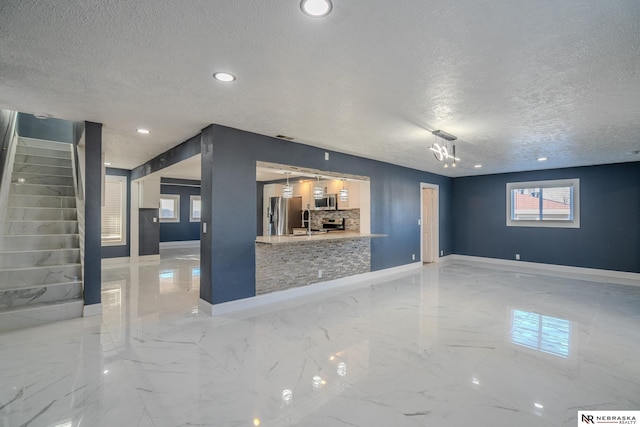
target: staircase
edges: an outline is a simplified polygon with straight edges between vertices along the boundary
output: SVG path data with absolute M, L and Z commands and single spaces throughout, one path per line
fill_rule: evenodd
M 82 316 L 83 305 L 82 294 L 82 272 L 73 170 L 70 144 L 20 138 L 17 144 L 6 215 L 0 240 L 0 332 Z

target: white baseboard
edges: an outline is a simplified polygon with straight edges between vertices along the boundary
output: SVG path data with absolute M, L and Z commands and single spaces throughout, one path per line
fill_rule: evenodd
M 593 281 L 596 280 L 601 282 L 640 286 L 640 273 L 627 272 L 590 268 L 568 266 L 542 263 L 481 257 L 454 254 L 441 258 L 442 262 L 462 261 L 471 263 L 490 264 L 494 266 L 500 266 L 514 270 L 520 271 L 525 270 L 543 271 L 549 273 L 569 275 L 573 278 Z
M 87 317 L 101 315 L 102 313 L 102 307 L 101 303 L 97 303 L 99 304 L 84 305 L 83 310 L 83 317 Z
M 164 242 L 160 242 L 160 250 L 165 249 L 188 248 L 200 248 L 200 240 L 192 240 L 190 241 L 186 241 Z
M 422 267 L 422 262 L 415 262 L 409 264 L 376 271 L 359 274 L 337 279 L 279 291 L 238 300 L 226 302 L 218 304 L 212 304 L 204 300 L 200 299 L 198 308 L 202 312 L 212 316 L 221 315 L 243 310 L 251 309 L 269 304 L 281 302 L 303 296 L 356 284 L 370 285 L 372 280 L 378 280 L 393 275 L 400 274 L 416 270 Z
M 117 257 L 113 258 L 103 258 L 101 262 L 101 263 L 103 267 L 107 267 L 124 264 L 128 264 L 130 261 L 130 257 Z

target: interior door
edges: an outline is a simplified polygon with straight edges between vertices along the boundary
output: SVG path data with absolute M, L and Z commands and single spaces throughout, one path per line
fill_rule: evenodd
M 433 233 L 433 225 L 434 221 L 433 212 L 433 191 L 435 190 L 425 188 L 423 190 L 423 195 L 422 199 L 423 203 L 422 233 L 423 255 L 423 263 L 430 263 L 434 262 Z

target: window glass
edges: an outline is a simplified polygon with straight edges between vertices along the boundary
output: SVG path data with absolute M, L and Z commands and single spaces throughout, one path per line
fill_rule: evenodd
M 179 206 L 180 206 L 180 195 L 161 195 L 160 200 L 160 218 L 161 222 L 179 222 L 180 218 Z
M 126 177 L 105 175 L 104 198 L 104 205 L 101 211 L 101 239 L 103 245 L 126 245 L 126 187 L 127 181 Z
M 570 180 L 544 181 L 524 183 L 507 183 L 507 226 L 542 226 L 579 228 L 579 179 Z

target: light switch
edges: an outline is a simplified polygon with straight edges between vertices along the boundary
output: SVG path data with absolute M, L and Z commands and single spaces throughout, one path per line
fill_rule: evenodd
M 153 222 L 156 223 L 157 222 L 157 218 L 155 217 L 153 217 Z
M 207 223 L 205 222 L 203 222 L 203 234 L 206 234 L 207 232 Z

